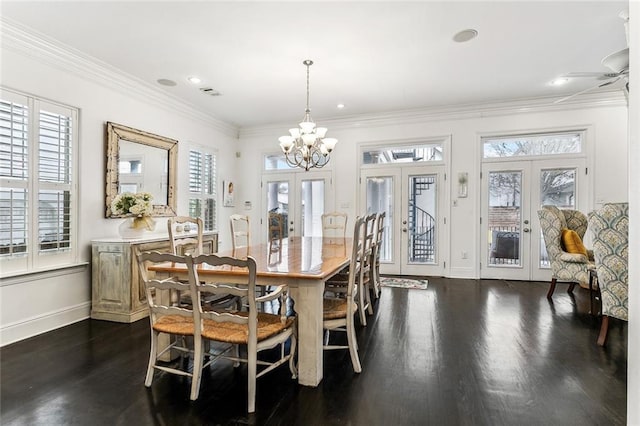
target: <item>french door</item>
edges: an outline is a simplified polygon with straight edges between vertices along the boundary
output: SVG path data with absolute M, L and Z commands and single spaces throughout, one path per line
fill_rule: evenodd
M 365 207 L 367 213 L 386 212 L 385 224 L 381 252 L 381 273 L 407 275 L 443 275 L 448 247 L 445 235 L 445 224 L 444 209 L 445 203 L 444 166 L 410 166 L 406 166 L 366 168 L 361 170 L 361 205 Z
M 489 162 L 482 165 L 482 177 L 481 236 L 480 240 L 481 268 L 480 274 L 482 278 L 546 281 L 551 277 L 549 264 L 537 214 L 537 210 L 543 205 L 555 205 L 559 207 L 587 211 L 587 196 L 586 161 L 582 158 L 564 159 Z
M 277 213 L 283 215 L 285 224 L 283 237 L 292 236 L 322 236 L 322 226 L 321 217 L 324 212 L 333 210 L 331 203 L 332 197 L 327 196 L 331 193 L 331 172 L 327 171 L 322 172 L 288 173 L 273 173 L 263 174 L 262 185 L 262 192 L 261 241 L 266 242 L 268 238 L 268 213 Z

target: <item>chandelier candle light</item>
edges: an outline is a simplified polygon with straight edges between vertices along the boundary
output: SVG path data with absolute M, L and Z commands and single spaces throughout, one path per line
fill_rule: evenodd
M 314 62 L 310 60 L 306 60 L 302 62 L 307 68 L 307 79 L 306 108 L 304 117 L 298 128 L 289 129 L 290 135 L 281 136 L 279 139 L 281 148 L 284 154 L 288 165 L 292 167 L 297 167 L 304 168 L 306 172 L 311 168 L 321 168 L 327 164 L 330 160 L 329 153 L 331 153 L 338 141 L 334 138 L 325 138 L 328 129 L 324 127 L 317 127 L 310 116 L 309 99 L 309 68 Z

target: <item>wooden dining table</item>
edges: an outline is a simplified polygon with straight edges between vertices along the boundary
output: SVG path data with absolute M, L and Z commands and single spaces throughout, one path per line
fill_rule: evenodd
M 235 251 L 231 250 L 218 253 L 218 255 L 242 258 L 249 256 L 255 258 L 257 269 L 256 284 L 264 286 L 284 284 L 289 285 L 289 293 L 293 301 L 298 323 L 298 380 L 301 385 L 316 387 L 323 379 L 323 297 L 325 282 L 349 264 L 352 246 L 352 238 L 290 237 L 274 243 L 254 245 Z M 204 265 L 197 271 L 203 281 L 246 282 L 248 271 L 244 268 L 223 268 Z M 149 267 L 160 278 L 167 276 L 175 276 L 181 279 L 189 279 L 185 264 L 162 264 Z

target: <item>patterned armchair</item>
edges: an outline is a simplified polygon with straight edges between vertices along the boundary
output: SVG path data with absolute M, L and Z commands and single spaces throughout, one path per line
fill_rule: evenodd
M 593 248 L 597 270 L 598 281 L 601 292 L 602 310 L 602 323 L 598 343 L 601 347 L 606 342 L 609 318 L 612 317 L 628 321 L 628 238 L 629 210 L 628 203 L 613 203 L 604 205 L 590 215 L 589 224 L 593 237 Z
M 546 297 L 551 299 L 557 282 L 566 282 L 571 283 L 567 292 L 571 293 L 577 282 L 581 287 L 588 288 L 589 276 L 589 270 L 595 268 L 592 251 L 588 251 L 588 255 L 565 252 L 561 243 L 562 229 L 566 228 L 575 231 L 580 238 L 584 237 L 588 224 L 588 218 L 578 210 L 561 210 L 554 206 L 545 205 L 538 211 L 538 215 L 549 259 L 551 264 L 552 280 Z

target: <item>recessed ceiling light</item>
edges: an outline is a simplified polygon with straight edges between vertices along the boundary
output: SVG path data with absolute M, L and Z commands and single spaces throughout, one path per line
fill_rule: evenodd
M 467 29 L 459 32 L 453 36 L 453 40 L 456 42 L 466 42 L 478 36 L 478 31 L 474 29 Z
M 345 105 L 341 103 L 337 105 L 338 110 L 339 109 L 343 109 L 345 106 Z
M 568 78 L 564 77 L 559 77 L 561 78 L 557 78 L 551 81 L 550 84 L 554 86 L 559 86 L 564 84 L 568 82 L 569 80 Z
M 158 84 L 166 86 L 176 86 L 177 84 L 175 81 L 167 79 L 158 79 L 157 82 Z
M 190 76 L 192 77 L 188 77 L 188 81 L 193 84 L 197 84 L 201 83 L 201 79 L 199 77 L 195 76 Z

